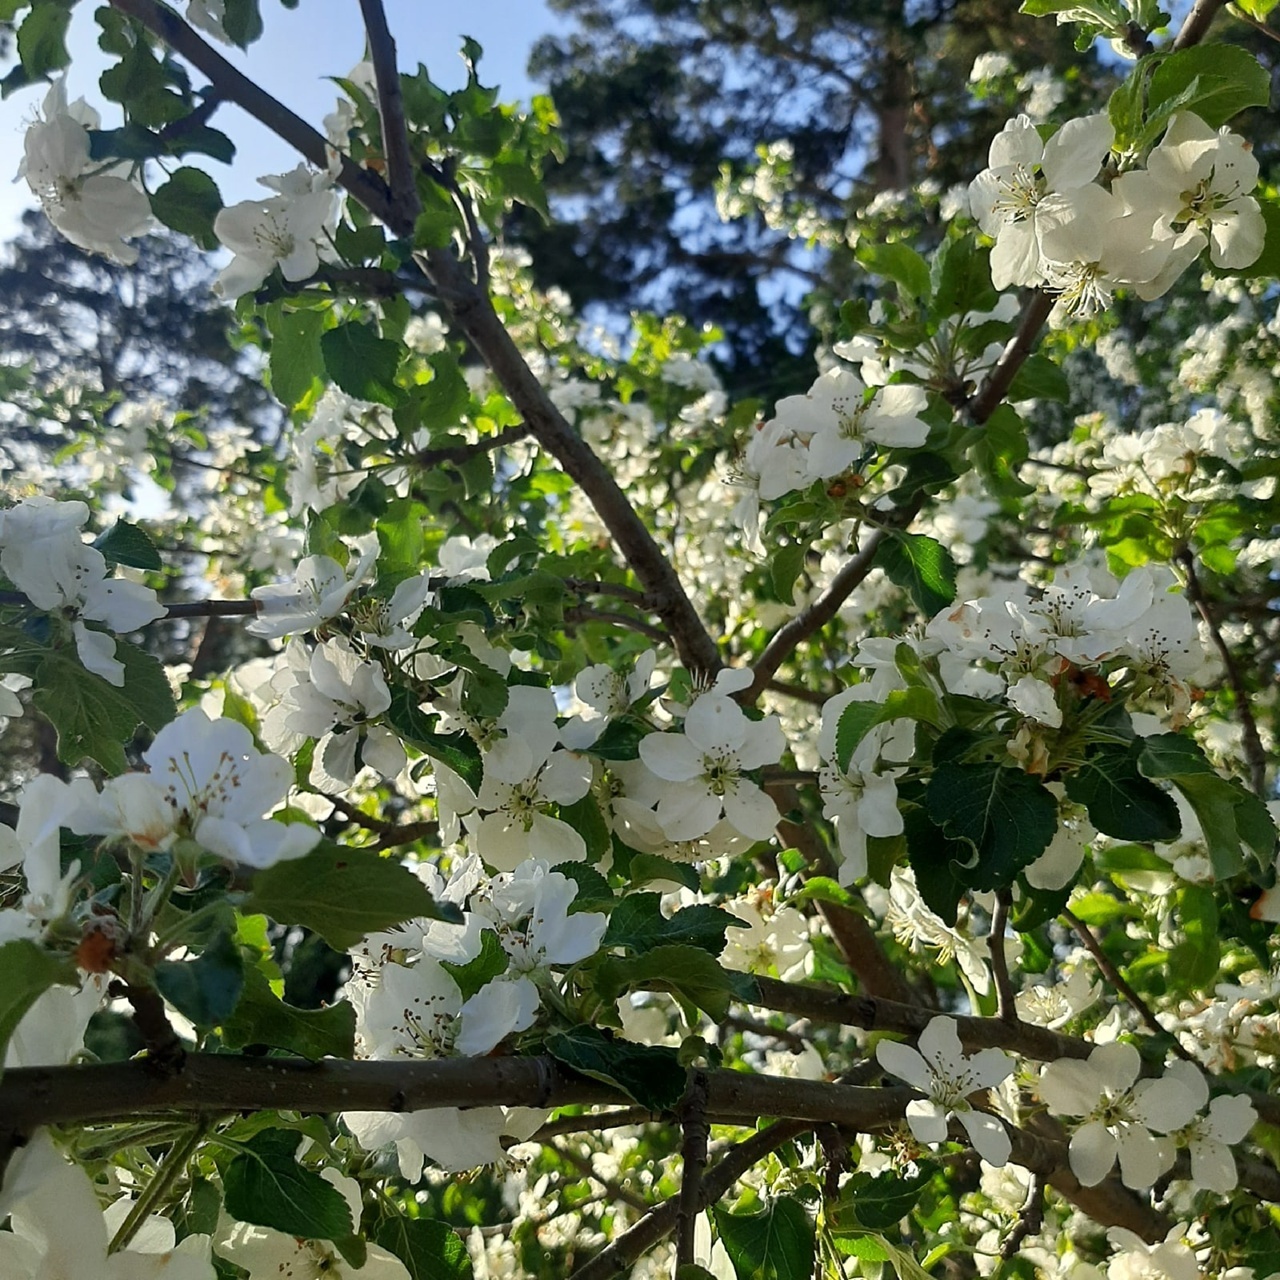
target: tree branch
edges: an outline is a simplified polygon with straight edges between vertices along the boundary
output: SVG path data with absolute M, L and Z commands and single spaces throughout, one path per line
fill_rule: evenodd
M 413 224 L 421 210 L 405 115 L 394 39 L 391 34 L 381 0 L 359 0 L 374 71 L 382 138 L 392 205 L 398 218 Z
M 715 643 L 699 617 L 674 569 L 608 469 L 563 417 L 524 360 L 487 296 L 468 276 L 452 252 L 436 248 L 418 253 L 417 260 L 455 321 L 477 349 L 535 437 L 582 490 L 609 531 L 621 553 L 649 595 L 684 664 L 696 675 L 712 675 L 724 665 Z
M 1085 923 L 1067 908 L 1063 908 L 1061 915 L 1070 924 L 1094 959 L 1104 977 L 1137 1013 L 1145 1025 L 1156 1034 L 1163 1036 L 1168 1034 L 1148 1005 L 1136 991 L 1123 977 L 1102 948 L 1097 938 Z M 1194 1058 L 1174 1036 L 1172 1042 L 1174 1052 L 1185 1061 L 1196 1063 Z
M 753 683 L 736 697 L 744 703 L 753 702 L 772 681 L 778 669 L 803 641 L 818 631 L 834 618 L 844 603 L 870 572 L 878 549 L 885 536 L 884 530 L 874 530 L 863 547 L 837 573 L 823 593 L 781 627 L 767 644 L 753 668 Z
M 471 443 L 422 449 L 412 456 L 411 463 L 422 470 L 447 464 L 461 465 L 476 456 L 497 450 L 527 437 L 531 433 L 524 423 L 519 423 Z
M 1017 330 L 967 406 L 967 416 L 975 426 L 983 426 L 1004 399 L 1017 373 L 1036 346 L 1040 332 L 1053 308 L 1055 299 L 1045 292 L 1035 291 L 1027 301 Z
M 223 100 L 235 103 L 295 149 L 316 168 L 323 170 L 329 165 L 329 144 L 321 133 L 238 70 L 171 10 L 155 0 L 108 0 L 112 8 L 132 18 L 203 73 Z M 382 178 L 342 156 L 336 182 L 399 236 L 412 233 L 412 220 L 406 221 L 391 199 L 391 194 Z
M 644 1218 L 617 1237 L 597 1255 L 572 1275 L 570 1280 L 608 1280 L 631 1267 L 642 1255 L 676 1229 L 680 1208 L 680 1197 L 672 1197 L 653 1210 Z M 806 1131 L 811 1126 L 802 1122 L 780 1121 L 735 1146 L 709 1171 L 702 1184 L 699 1200 L 699 1211 L 720 1199 L 754 1165 L 786 1142 Z
M 1191 10 L 1172 44 L 1172 49 L 1179 50 L 1200 43 L 1208 32 L 1210 26 L 1221 9 L 1225 7 L 1226 0 L 1196 0 Z
M 707 1163 L 709 1128 L 706 1115 L 708 1088 L 705 1073 L 695 1070 L 690 1073 L 689 1086 L 681 1108 L 681 1122 L 683 1131 L 681 1184 L 678 1199 L 677 1218 L 676 1267 L 694 1263 L 696 1218 L 703 1204 L 703 1181 Z
M 1189 548 L 1184 548 L 1176 557 L 1186 573 L 1186 595 L 1204 622 L 1222 661 L 1229 685 L 1234 696 L 1235 710 L 1241 725 L 1242 748 L 1249 771 L 1250 785 L 1257 796 L 1266 798 L 1267 754 L 1263 746 L 1251 705 L 1251 700 L 1238 664 L 1211 610 L 1198 575 L 1194 556 Z
M 637 578 L 654 598 L 654 608 L 669 631 L 682 662 L 696 675 L 712 675 L 724 665 L 715 643 L 658 544 L 610 472 L 558 410 L 521 355 L 485 291 L 466 274 L 459 259 L 449 250 L 437 248 L 419 252 L 415 259 L 453 319 L 476 348 L 537 439 L 586 495 Z M 328 143 L 320 133 L 242 74 L 172 12 L 153 0 L 111 0 L 112 7 L 134 18 L 206 75 L 224 100 L 235 102 L 320 168 L 327 167 Z M 380 178 L 343 157 L 336 181 L 398 237 L 411 237 L 414 227 Z

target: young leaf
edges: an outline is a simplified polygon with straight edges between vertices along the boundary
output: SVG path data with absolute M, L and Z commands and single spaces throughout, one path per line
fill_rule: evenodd
M 412 1280 L 471 1280 L 473 1273 L 472 1263 L 465 1244 L 454 1229 L 442 1222 L 423 1218 L 410 1218 L 397 1214 L 383 1218 L 374 1236 L 376 1243 L 403 1262 Z
M 340 389 L 357 398 L 393 407 L 400 401 L 401 394 L 394 381 L 402 350 L 396 342 L 380 337 L 375 327 L 369 324 L 353 321 L 341 324 L 321 335 L 320 344 L 326 370 L 330 378 Z
M 713 1207 L 716 1227 L 739 1280 L 809 1280 L 813 1271 L 815 1251 L 814 1228 L 804 1207 L 793 1197 L 781 1197 L 769 1201 L 762 1212 L 745 1215 L 732 1213 L 718 1206 Z
M 155 967 L 155 985 L 167 1001 L 199 1028 L 211 1028 L 219 1025 L 234 1012 L 244 986 L 244 969 L 242 957 L 233 937 L 222 932 L 192 961 L 163 961 Z
M 344 1000 L 320 1009 L 302 1009 L 284 1002 L 274 994 L 266 977 L 255 965 L 245 968 L 243 992 L 233 1014 L 222 1023 L 221 1034 L 224 1046 L 235 1051 L 251 1045 L 265 1045 L 315 1060 L 328 1056 L 348 1059 L 354 1056 L 355 1016 L 352 1005 Z
M 638 956 L 626 957 L 603 957 L 595 967 L 596 991 L 602 1000 L 609 1005 L 628 990 L 667 991 L 705 1011 L 713 1020 L 719 1021 L 727 1015 L 732 993 L 728 975 L 707 951 L 692 945 L 662 945 Z
M 677 911 L 668 917 L 661 911 L 661 895 L 654 892 L 630 893 L 613 909 L 601 948 L 624 947 L 638 955 L 663 944 L 690 943 L 717 957 L 724 948 L 726 928 L 743 926 L 744 922 L 727 911 L 705 904 L 696 904 Z
M 1058 802 L 1039 780 L 1016 768 L 993 761 L 966 764 L 949 761 L 938 766 L 925 792 L 929 817 L 951 837 L 971 844 L 977 856 L 972 867 L 966 869 L 970 887 L 985 890 L 1005 887 L 1049 845 L 1057 828 Z
M 349 1207 L 339 1190 L 295 1159 L 301 1135 L 283 1129 L 266 1129 L 244 1143 L 241 1153 L 232 1160 L 223 1177 L 226 1210 L 234 1219 L 280 1231 L 299 1238 L 341 1240 L 352 1235 L 354 1227 Z
M 439 918 L 438 910 L 423 882 L 398 862 L 363 851 L 323 842 L 304 858 L 281 862 L 256 873 L 244 912 L 260 912 L 283 924 L 301 924 L 321 935 L 335 950 L 348 951 L 369 934 L 418 917 Z
M 595 1027 L 578 1026 L 549 1036 L 546 1045 L 547 1051 L 560 1062 L 584 1075 L 618 1087 L 640 1105 L 657 1112 L 673 1108 L 684 1093 L 686 1073 L 673 1049 L 640 1045 L 610 1037 Z
M 910 534 L 894 530 L 887 533 L 876 550 L 875 563 L 882 568 L 891 581 L 908 592 L 915 604 L 926 617 L 931 618 L 954 600 L 956 591 L 956 565 L 949 552 L 937 541 L 925 535 Z
M 1170 795 L 1142 776 L 1138 770 L 1138 757 L 1144 741 L 1139 739 L 1126 748 L 1111 744 L 1099 744 L 1092 749 L 1083 764 L 1065 778 L 1067 797 L 1086 807 L 1091 822 L 1101 832 L 1117 839 L 1147 842 L 1174 840 L 1180 832 L 1180 824 L 1176 804 Z

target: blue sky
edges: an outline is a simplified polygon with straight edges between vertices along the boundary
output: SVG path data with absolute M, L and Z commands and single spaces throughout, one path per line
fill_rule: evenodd
M 563 25 L 542 0 L 468 0 L 465 5 L 436 4 L 421 0 L 385 0 L 390 25 L 397 42 L 400 65 L 412 72 L 421 60 L 437 82 L 448 88 L 460 87 L 466 76 L 458 51 L 464 34 L 478 40 L 486 52 L 480 68 L 483 82 L 500 86 L 504 100 L 522 99 L 537 91 L 524 72 L 529 51 L 536 38 Z M 275 0 L 261 0 L 266 33 L 245 55 L 222 48 L 228 57 L 299 114 L 316 124 L 333 108 L 338 90 L 324 77 L 345 74 L 363 53 L 363 34 L 357 0 L 301 0 L 296 10 L 286 10 Z M 269 195 L 255 182 L 258 175 L 287 170 L 299 161 L 295 154 L 237 108 L 225 105 L 212 121 L 235 141 L 239 152 L 232 167 L 208 162 L 226 203 Z M 19 93 L 0 104 L 0 242 L 13 236 L 22 210 L 34 203 L 26 183 L 9 181 L 21 161 L 24 129 L 44 96 L 44 87 Z M 92 2 L 75 7 L 69 44 L 73 59 L 69 74 L 69 98 L 84 96 L 102 111 L 104 128 L 120 124 L 118 110 L 97 95 L 97 78 L 109 62 L 97 48 Z

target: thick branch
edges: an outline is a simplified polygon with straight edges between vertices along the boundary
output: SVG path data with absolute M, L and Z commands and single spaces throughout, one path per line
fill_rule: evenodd
M 724 666 L 715 642 L 707 631 L 674 570 L 609 470 L 563 417 L 524 360 L 487 296 L 469 277 L 451 251 L 434 248 L 419 254 L 417 260 L 454 320 L 478 350 L 534 436 L 584 492 L 652 601 L 684 664 L 695 674 L 712 674 Z
M 759 997 L 749 1002 L 775 1011 L 820 1022 L 859 1027 L 869 1031 L 890 1031 L 916 1037 L 937 1014 L 937 1010 L 873 996 L 853 996 L 829 989 L 759 976 L 753 978 Z M 1095 1045 L 1023 1021 L 1012 1023 L 999 1019 L 947 1014 L 955 1021 L 959 1037 L 968 1050 L 999 1047 L 1038 1061 L 1050 1061 L 1065 1057 L 1086 1059 Z
M 398 218 L 413 223 L 421 209 L 403 104 L 395 43 L 389 28 L 381 0 L 360 0 L 375 80 L 384 153 L 386 160 L 391 199 Z

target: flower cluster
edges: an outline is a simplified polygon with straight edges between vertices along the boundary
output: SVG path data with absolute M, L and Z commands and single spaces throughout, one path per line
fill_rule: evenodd
M 106 255 L 126 265 L 137 261 L 138 248 L 125 242 L 146 232 L 152 225 L 152 211 L 147 195 L 136 182 L 129 166 L 98 162 L 91 158 L 90 131 L 100 128 L 99 115 L 80 98 L 68 105 L 65 79 L 54 80 L 43 103 L 42 114 L 28 129 L 24 145 L 24 158 L 20 171 L 39 200 L 47 217 L 68 240 L 84 249 Z
M 125 667 L 116 656 L 115 638 L 85 623 L 98 621 L 114 632 L 127 634 L 165 615 L 153 589 L 127 579 L 108 575 L 107 561 L 103 553 L 83 540 L 82 531 L 90 516 L 87 504 L 77 501 L 61 502 L 42 496 L 25 499 L 0 513 L 0 571 L 39 609 L 59 612 L 69 621 L 79 657 L 84 666 L 117 686 L 124 685 Z
M 544 991 L 556 987 L 552 968 L 574 964 L 597 952 L 607 923 L 606 915 L 570 910 L 578 891 L 575 883 L 543 861 L 529 860 L 490 880 L 475 856 L 462 860 L 446 880 L 428 863 L 418 867 L 437 901 L 459 909 L 461 922 L 411 921 L 391 933 L 371 936 L 353 958 L 354 972 L 347 991 L 356 1010 L 358 1042 L 364 1056 L 377 1059 L 483 1055 L 534 1023 Z M 505 1159 L 498 1140 L 503 1133 L 523 1136 L 539 1123 L 521 1110 L 495 1107 L 392 1115 L 347 1112 L 343 1120 L 367 1150 L 395 1142 L 404 1177 L 415 1182 L 427 1158 L 447 1169 L 464 1169 Z M 483 976 L 477 985 L 469 980 L 467 966 L 480 964 Z
M 1107 306 L 1116 288 L 1131 287 L 1145 300 L 1161 297 L 1207 245 L 1215 267 L 1240 268 L 1251 264 L 1261 252 L 1266 227 L 1253 195 L 1260 171 L 1244 140 L 1224 127 L 1216 132 L 1190 111 L 1175 113 L 1161 142 L 1149 154 L 1145 168 L 1103 173 L 1115 136 L 1105 113 L 1067 122 L 1045 143 L 1028 115 L 1012 118 L 991 144 L 988 166 L 970 184 L 970 206 L 983 231 L 996 239 L 991 259 L 992 281 L 1000 290 L 1014 286 L 1044 287 L 1058 294 L 1054 323 L 1091 316 Z

